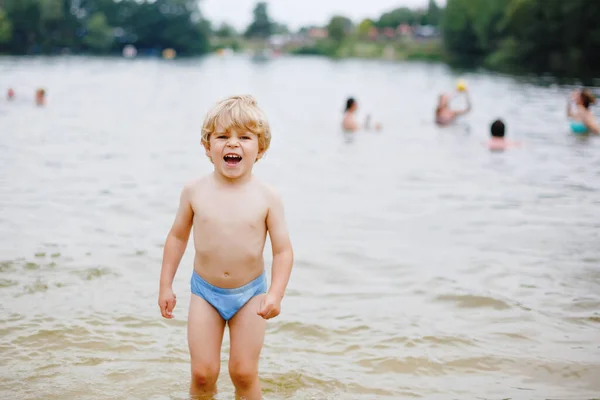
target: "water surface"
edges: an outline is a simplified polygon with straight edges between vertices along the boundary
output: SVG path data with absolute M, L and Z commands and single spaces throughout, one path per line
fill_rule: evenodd
M 173 284 L 179 300 L 173 321 L 162 320 L 156 302 L 163 242 L 174 217 L 182 184 L 212 169 L 200 145 L 200 128 L 206 109 L 222 96 L 251 92 L 269 116 L 273 131 L 272 148 L 255 169 L 258 176 L 276 186 L 283 196 L 297 259 L 281 316 L 270 322 L 260 367 L 265 399 L 591 399 L 600 395 L 600 137 L 582 138 L 569 134 L 565 113 L 568 88 L 482 72 L 464 74 L 472 93 L 474 111 L 456 126 L 440 130 L 431 123 L 438 92 L 452 88 L 459 77 L 444 65 L 284 57 L 261 65 L 242 57 L 173 61 L 70 58 L 0 58 L 0 89 L 15 88 L 16 102 L 0 101 L 0 397 L 4 399 L 186 399 L 189 379 L 186 327 L 192 257 L 190 245 Z M 357 97 L 362 119 L 369 112 L 385 129 L 346 136 L 339 131 L 342 108 L 348 95 Z M 522 149 L 492 154 L 483 147 L 491 121 L 499 116 L 507 122 L 508 137 L 526 143 Z M 232 399 L 232 386 L 227 373 L 228 337 L 223 349 L 219 399 Z M 33 106 L 34 89 L 45 86 L 49 102 L 43 109 Z

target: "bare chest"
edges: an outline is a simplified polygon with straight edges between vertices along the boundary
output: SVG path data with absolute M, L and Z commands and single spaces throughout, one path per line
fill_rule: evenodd
M 252 197 L 242 200 L 223 196 L 210 199 L 200 199 L 193 205 L 194 211 L 194 224 L 197 229 L 201 230 L 208 229 L 213 232 L 218 231 L 223 233 L 242 234 L 251 231 L 256 231 L 263 232 L 266 228 L 266 219 L 268 211 L 268 205 L 264 200 L 259 197 Z

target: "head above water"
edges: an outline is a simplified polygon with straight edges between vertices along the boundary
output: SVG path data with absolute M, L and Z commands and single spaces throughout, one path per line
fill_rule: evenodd
M 589 108 L 590 105 L 594 104 L 596 100 L 594 95 L 588 89 L 584 89 L 580 91 L 579 90 L 579 95 L 577 97 L 577 101 L 576 99 L 577 104 L 583 105 L 586 109 Z
M 201 141 L 205 148 L 210 149 L 210 137 L 217 132 L 228 132 L 234 130 L 241 134 L 248 132 L 256 135 L 258 139 L 259 153 L 261 154 L 267 151 L 270 146 L 271 138 L 270 126 L 264 112 L 258 107 L 257 102 L 253 96 L 247 95 L 236 95 L 224 99 L 216 103 L 208 112 L 205 118 L 202 128 L 202 137 Z
M 344 112 L 353 111 L 354 111 L 357 109 L 358 105 L 356 101 L 353 97 L 349 97 L 346 102 L 346 106 Z
M 494 121 L 491 125 L 491 136 L 495 138 L 504 138 L 505 134 L 505 125 L 503 121 L 499 119 Z

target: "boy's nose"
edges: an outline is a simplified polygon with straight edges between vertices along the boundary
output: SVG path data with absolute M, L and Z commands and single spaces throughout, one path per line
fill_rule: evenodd
M 227 143 L 228 146 L 231 147 L 237 147 L 239 145 L 239 141 L 236 139 L 229 139 Z

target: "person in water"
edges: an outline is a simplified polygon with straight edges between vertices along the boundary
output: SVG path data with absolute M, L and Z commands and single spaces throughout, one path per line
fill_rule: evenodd
M 435 113 L 435 122 L 439 125 L 447 125 L 453 123 L 457 117 L 461 116 L 467 113 L 471 110 L 471 106 L 470 97 L 466 88 L 464 91 L 466 98 L 467 103 L 467 107 L 462 110 L 450 110 L 450 103 L 454 97 L 449 94 L 445 93 L 439 96 L 438 104 Z
M 15 92 L 13 88 L 9 88 L 7 92 L 7 99 L 10 101 L 14 99 L 15 97 Z
M 158 304 L 163 318 L 172 319 L 176 300 L 172 285 L 178 266 L 185 251 L 190 234 L 193 228 L 195 254 L 190 285 L 191 295 L 187 325 L 188 343 L 191 362 L 191 376 L 190 393 L 192 397 L 213 398 L 221 365 L 221 349 L 225 326 L 229 326 L 230 341 L 229 374 L 235 388 L 235 397 L 256 400 L 262 398 L 258 372 L 260 354 L 263 346 L 267 321 L 278 316 L 293 266 L 293 251 L 286 223 L 282 201 L 276 191 L 253 175 L 253 168 L 269 148 L 271 137 L 268 121 L 252 96 L 233 96 L 218 102 L 208 113 L 202 126 L 202 142 L 207 156 L 213 164 L 214 172 L 186 184 L 181 191 L 179 207 L 165 244 L 160 279 Z M 273 257 L 270 288 L 267 283 L 263 254 L 267 233 L 270 238 Z
M 354 98 L 351 97 L 347 99 L 342 123 L 342 127 L 345 132 L 354 132 L 359 131 L 360 127 L 356 119 L 356 112 L 358 109 L 358 104 Z M 365 120 L 364 129 L 368 130 L 371 126 L 371 116 L 367 115 Z M 375 129 L 377 130 L 381 129 L 381 124 L 375 123 Z
M 45 89 L 41 88 L 36 90 L 36 95 L 35 99 L 36 105 L 40 106 L 44 106 L 45 105 L 46 97 L 46 93 Z
M 600 134 L 600 126 L 590 109 L 590 106 L 595 103 L 595 98 L 588 89 L 584 89 L 573 92 L 570 100 L 567 105 L 567 115 L 570 120 L 570 126 L 573 133 L 580 134 L 588 134 L 586 133 Z M 576 107 L 572 107 L 573 104 Z
M 503 121 L 498 119 L 492 123 L 490 128 L 491 138 L 487 143 L 487 147 L 491 150 L 503 150 L 512 147 L 517 147 L 521 145 L 519 142 L 509 141 L 505 138 L 505 133 L 506 129 L 505 125 Z

